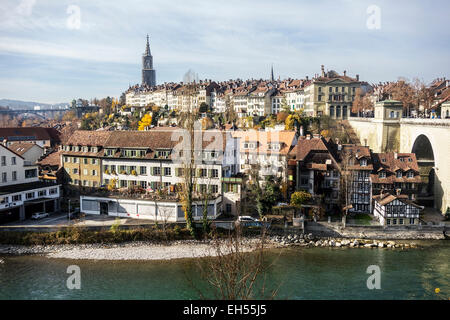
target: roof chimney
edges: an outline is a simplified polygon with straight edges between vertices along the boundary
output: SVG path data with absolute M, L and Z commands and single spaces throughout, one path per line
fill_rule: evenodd
M 324 65 L 321 65 L 321 72 L 323 78 L 325 76 Z
M 344 76 L 346 76 L 346 70 L 344 70 L 343 73 Z
M 306 78 L 307 82 L 309 79 L 309 77 L 307 75 Z
M 359 81 L 359 74 L 356 74 L 356 80 Z

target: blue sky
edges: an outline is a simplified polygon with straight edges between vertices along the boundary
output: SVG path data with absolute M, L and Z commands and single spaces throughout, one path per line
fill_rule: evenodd
M 448 77 L 450 69 L 450 31 L 448 24 L 449 1 L 363 1 L 336 0 L 302 1 L 233 1 L 204 1 L 132 0 L 123 1 L 101 0 L 0 0 L 0 98 L 27 100 L 52 103 L 69 101 L 78 97 L 88 98 L 110 96 L 118 97 L 129 85 L 140 82 L 141 57 L 145 47 L 145 36 L 149 34 L 158 83 L 169 81 L 181 81 L 186 71 L 192 69 L 203 79 L 222 80 L 240 78 L 268 78 L 273 63 L 276 77 L 304 78 L 319 73 L 321 64 L 340 73 L 345 69 L 351 77 L 358 73 L 361 79 L 370 82 L 395 80 L 399 77 L 413 78 L 418 77 L 427 82 L 437 77 Z M 369 29 L 366 22 L 373 14 L 366 12 L 372 4 L 380 9 L 380 29 Z M 70 6 L 76 6 L 80 13 L 79 26 L 73 23 L 74 12 Z

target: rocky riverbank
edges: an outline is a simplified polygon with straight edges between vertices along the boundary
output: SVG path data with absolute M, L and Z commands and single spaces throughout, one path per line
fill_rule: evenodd
M 218 255 L 215 249 L 216 242 L 208 241 L 183 240 L 166 243 L 134 242 L 115 244 L 88 244 L 66 245 L 38 245 L 32 246 L 10 245 L 0 245 L 0 255 L 4 254 L 9 255 L 44 255 L 50 258 L 93 260 L 166 260 L 186 258 L 193 258 Z M 259 239 L 250 238 L 242 240 L 242 251 L 247 252 L 254 250 Z M 227 252 L 227 245 L 223 242 L 221 242 L 223 252 Z
M 269 239 L 273 242 L 283 247 L 288 246 L 317 247 L 335 247 L 364 248 L 415 248 L 420 246 L 417 243 L 413 242 L 408 243 L 389 240 L 360 239 L 354 238 L 315 238 L 312 233 L 310 234 L 300 234 L 280 236 L 274 236 Z

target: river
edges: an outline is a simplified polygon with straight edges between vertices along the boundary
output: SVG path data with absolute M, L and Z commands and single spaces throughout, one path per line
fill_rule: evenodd
M 356 248 L 295 248 L 270 250 L 267 258 L 273 262 L 266 276 L 268 288 L 279 288 L 276 298 L 281 299 L 450 299 L 450 244 L 446 241 L 416 249 L 401 250 Z M 200 278 L 196 261 L 192 259 L 183 259 L 167 261 L 99 261 L 52 259 L 41 256 L 2 256 L 0 266 L 0 299 L 198 299 L 198 294 L 187 279 L 192 279 L 201 289 L 207 286 Z M 67 269 L 68 265 L 78 265 L 81 271 L 81 289 L 67 289 L 66 282 L 68 276 Z M 381 289 L 368 290 L 366 282 L 370 274 L 366 273 L 369 265 L 379 266 L 381 273 Z M 435 292 L 436 287 L 440 289 L 440 294 Z

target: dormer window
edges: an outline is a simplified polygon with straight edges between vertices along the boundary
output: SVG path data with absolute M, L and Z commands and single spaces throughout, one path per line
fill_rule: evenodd
M 255 143 L 244 143 L 244 149 L 255 149 Z
M 268 146 L 268 150 L 280 150 L 281 148 L 281 147 L 280 143 L 269 143 Z
M 367 159 L 364 159 L 364 158 L 360 160 L 360 166 L 367 166 Z
M 397 170 L 396 173 L 396 177 L 398 178 L 402 178 L 403 175 L 401 170 Z
M 410 169 L 407 173 L 407 177 L 409 178 L 413 178 L 414 176 L 414 172 L 411 170 Z
M 379 178 L 386 178 L 386 172 L 384 171 L 380 171 L 379 174 Z

